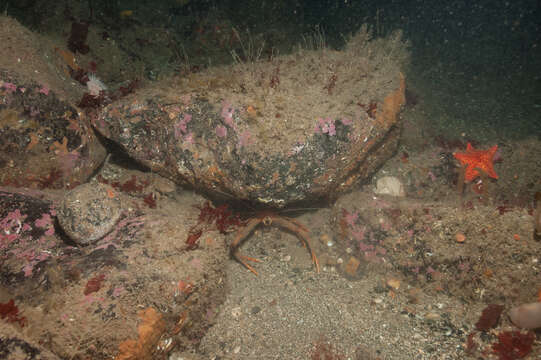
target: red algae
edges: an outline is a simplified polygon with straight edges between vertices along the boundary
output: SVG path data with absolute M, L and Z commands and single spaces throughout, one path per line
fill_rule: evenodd
M 205 229 L 200 227 L 203 224 L 210 225 L 214 224 L 216 228 L 220 233 L 225 234 L 233 227 L 242 225 L 243 223 L 238 214 L 234 214 L 228 207 L 226 204 L 214 208 L 208 201 L 202 206 L 196 206 L 200 211 L 197 224 L 190 229 L 186 244 L 188 245 L 187 249 L 190 250 L 196 249 L 198 246 L 197 242 Z
M 90 279 L 87 283 L 84 290 L 84 295 L 88 295 L 94 292 L 96 292 L 100 290 L 102 282 L 105 278 L 105 274 L 101 274 Z
M 0 318 L 5 320 L 9 323 L 13 323 L 17 322 L 22 328 L 26 323 L 26 318 L 20 316 L 18 307 L 15 304 L 13 299 L 11 299 L 6 303 L 0 303 Z
M 490 304 L 482 311 L 481 317 L 475 325 L 478 330 L 483 331 L 487 331 L 492 328 L 496 326 L 499 320 L 501 314 L 504 308 L 504 305 Z
M 519 331 L 505 331 L 498 334 L 498 342 L 493 344 L 492 347 L 493 353 L 498 355 L 500 360 L 514 360 L 523 358 L 531 352 L 533 343 L 535 339 L 534 333 L 530 332 L 526 333 L 522 333 Z

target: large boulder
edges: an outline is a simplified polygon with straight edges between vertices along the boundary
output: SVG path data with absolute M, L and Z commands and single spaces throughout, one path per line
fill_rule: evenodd
M 74 105 L 83 95 L 83 86 L 76 84 L 69 78 L 64 60 L 59 60 L 59 53 L 69 58 L 69 52 L 54 48 L 52 43 L 31 32 L 12 19 L 4 16 L 0 16 L 0 39 L 2 55 L 0 61 L 0 185 L 9 186 L 41 188 L 71 188 L 86 181 L 89 177 L 104 160 L 106 153 L 104 148 L 99 142 L 89 124 L 89 120 Z
M 310 50 L 301 49 L 291 55 L 244 61 L 237 60 L 234 65 L 211 68 L 203 72 L 159 83 L 107 106 L 94 125 L 103 135 L 121 145 L 129 155 L 161 174 L 181 184 L 188 184 L 207 192 L 279 207 L 295 203 L 335 197 L 367 177 L 396 151 L 399 134 L 399 112 L 405 101 L 405 79 L 401 70 L 408 57 L 405 45 L 398 32 L 385 39 L 372 40 L 367 29 L 361 29 L 347 44 L 343 52 L 325 48 Z

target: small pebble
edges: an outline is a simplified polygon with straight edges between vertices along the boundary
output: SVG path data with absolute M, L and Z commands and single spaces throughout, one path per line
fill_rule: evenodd
M 336 266 L 337 262 L 337 259 L 333 256 L 331 256 L 327 254 L 321 254 L 320 259 L 320 264 L 323 264 L 329 266 Z
M 261 311 L 261 307 L 257 306 L 255 306 L 251 309 L 251 313 L 255 315 L 256 314 L 260 312 Z
M 428 320 L 436 321 L 441 319 L 441 316 L 439 314 L 430 312 L 425 315 L 425 318 Z
M 241 309 L 241 307 L 236 307 L 231 310 L 232 317 L 236 319 L 239 318 L 242 312 Z
M 398 290 L 400 287 L 400 280 L 395 278 L 389 278 L 386 283 L 388 287 L 393 288 L 391 289 Z
M 455 236 L 455 238 L 458 243 L 462 243 L 466 240 L 466 236 L 462 233 L 457 233 Z
M 321 243 L 326 245 L 330 242 L 332 242 L 332 238 L 327 234 L 322 234 L 319 239 L 320 239 Z

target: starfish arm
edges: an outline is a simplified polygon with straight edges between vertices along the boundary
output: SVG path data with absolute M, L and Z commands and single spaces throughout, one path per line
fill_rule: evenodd
M 472 164 L 468 164 L 465 173 L 465 182 L 469 182 L 473 180 L 477 177 L 479 176 L 479 172 L 476 169 Z
M 498 179 L 498 176 L 495 171 L 492 165 L 493 164 L 490 164 L 485 171 L 486 171 L 487 175 L 492 178 L 497 179 Z

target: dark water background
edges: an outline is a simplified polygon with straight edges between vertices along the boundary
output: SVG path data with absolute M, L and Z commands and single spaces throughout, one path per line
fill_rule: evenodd
M 530 137 L 541 138 L 541 0 L 501 1 L 497 0 L 459 1 L 442 1 L 420 0 L 415 1 L 297 0 L 269 1 L 212 0 L 126 1 L 95 0 L 55 2 L 35 0 L 1 0 L 0 9 L 32 29 L 47 33 L 59 17 L 100 23 L 106 28 L 128 23 L 115 20 L 123 10 L 134 10 L 130 21 L 154 27 L 166 27 L 179 38 L 189 40 L 200 22 L 208 27 L 219 18 L 225 19 L 238 29 L 248 29 L 254 34 L 280 32 L 294 43 L 299 41 L 300 35 L 312 31 L 317 27 L 325 33 L 328 45 L 338 48 L 344 43 L 343 38 L 365 23 L 370 24 L 376 36 L 384 36 L 399 28 L 411 45 L 412 62 L 407 72 L 408 86 L 422 101 L 428 124 L 434 134 L 440 133 L 450 138 L 465 135 L 483 142 L 509 141 Z

